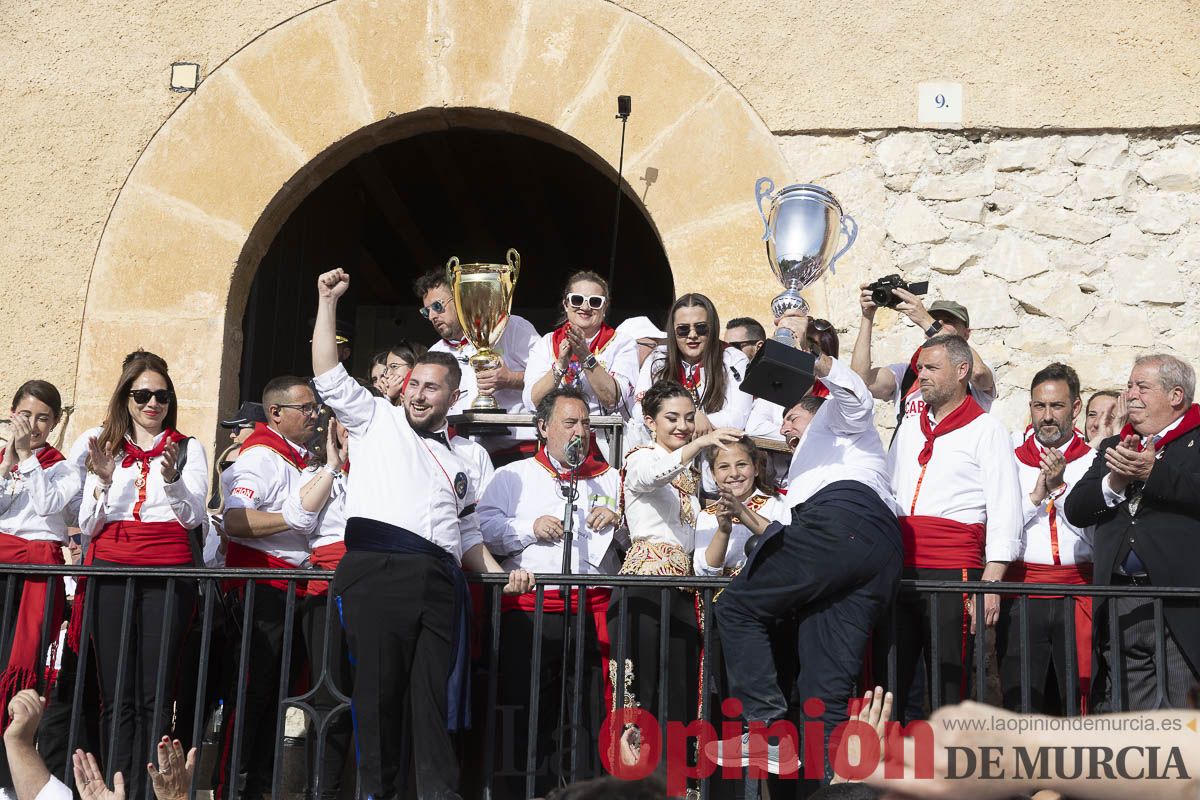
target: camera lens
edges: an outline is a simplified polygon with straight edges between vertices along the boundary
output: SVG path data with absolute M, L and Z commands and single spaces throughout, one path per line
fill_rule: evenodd
M 871 295 L 872 301 L 876 306 L 885 307 L 892 301 L 892 293 L 890 289 L 884 288 L 874 288 Z

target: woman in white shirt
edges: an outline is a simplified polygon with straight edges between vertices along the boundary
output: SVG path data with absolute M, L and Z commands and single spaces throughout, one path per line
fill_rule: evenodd
M 705 453 L 718 489 L 732 494 L 751 510 L 770 520 L 788 518 L 786 506 L 779 498 L 779 489 L 769 481 L 762 453 L 747 436 L 723 448 L 711 448 Z M 704 508 L 697 520 L 694 560 L 695 574 L 702 576 L 732 576 L 737 574 L 746 561 L 746 548 L 755 533 L 744 525 L 720 503 L 716 502 Z
M 197 441 L 176 431 L 177 399 L 165 360 L 152 353 L 140 351 L 128 357 L 109 403 L 102 431 L 88 440 L 88 471 L 78 520 L 87 546 L 86 565 L 184 567 L 193 565 L 192 531 L 204 525 L 208 479 L 205 451 Z M 102 705 L 102 754 L 107 767 L 125 774 L 130 798 L 141 796 L 146 775 L 140 764 L 149 754 L 154 741 L 170 730 L 177 660 L 196 601 L 195 583 L 180 579 L 137 579 L 132 587 L 128 642 L 122 642 L 127 590 L 125 578 L 94 578 L 80 582 L 75 602 L 77 608 L 91 607 L 91 638 L 98 668 Z M 165 669 L 164 696 L 158 699 L 158 717 L 154 716 L 157 675 Z M 69 638 L 77 648 L 79 626 L 74 618 Z M 114 712 L 117 720 L 116 736 L 110 740 Z M 114 708 L 119 679 L 121 708 Z M 124 675 L 117 674 L 124 650 Z
M 745 429 L 754 398 L 739 389 L 749 361 L 738 348 L 726 347 L 720 340 L 720 319 L 710 299 L 701 294 L 691 293 L 682 296 L 673 304 L 668 320 L 666 343 L 655 350 L 642 365 L 635 388 L 635 404 L 643 403 L 642 395 L 658 380 L 672 380 L 688 389 L 697 406 L 695 427 L 697 435 L 702 436 L 719 427 Z M 648 438 L 642 423 L 645 411 L 635 405 L 627 431 L 630 443 L 642 443 Z
M 47 437 L 62 415 L 61 395 L 53 385 L 40 379 L 25 382 L 13 397 L 9 441 L 0 453 L 0 562 L 7 564 L 64 564 L 62 547 L 68 543 L 63 510 L 79 492 L 79 475 L 58 450 L 47 444 Z M 4 607 L 3 629 L 11 633 L 0 645 L 0 709 L 7 709 L 10 700 L 23 689 L 39 688 L 37 678 L 50 644 L 58 641 L 65 600 L 62 579 L 51 579 L 49 589 L 44 576 L 27 580 L 17 575 L 9 575 L 6 580 L 14 582 L 13 602 Z M 0 765 L 0 786 L 11 787 L 6 762 Z M 49 626 L 43 631 L 44 610 L 50 605 Z
M 636 448 L 628 454 L 622 471 L 621 506 L 631 541 L 620 574 L 677 577 L 691 575 L 696 522 L 699 505 L 696 494 L 699 476 L 693 462 L 706 447 L 723 447 L 741 438 L 743 432 L 721 427 L 695 439 L 696 408 L 689 391 L 674 381 L 660 381 L 647 390 L 642 402 L 645 426 L 653 434 L 653 444 Z M 608 612 L 608 623 L 614 637 L 618 636 L 622 603 L 627 607 L 628 645 L 625 679 L 625 705 L 632 701 L 657 714 L 660 632 L 662 589 L 634 587 L 616 591 Z M 669 591 L 669 641 L 666 659 L 674 675 L 667 688 L 667 707 L 670 720 L 684 722 L 696 719 L 700 643 L 695 594 L 678 588 Z M 610 679 L 615 681 L 616 668 L 610 665 Z

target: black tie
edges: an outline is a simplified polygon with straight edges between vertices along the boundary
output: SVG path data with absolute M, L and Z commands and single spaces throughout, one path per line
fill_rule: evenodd
M 444 431 L 434 432 L 413 428 L 414 432 L 420 437 L 438 442 L 448 449 L 451 449 L 449 443 Z

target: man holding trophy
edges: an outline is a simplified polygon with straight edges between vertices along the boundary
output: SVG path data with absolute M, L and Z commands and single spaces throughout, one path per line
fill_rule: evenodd
M 751 510 L 726 491 L 718 503 L 760 537 L 743 570 L 734 578 L 715 606 L 732 694 L 742 703 L 744 720 L 769 725 L 786 717 L 786 696 L 778 685 L 768 632 L 774 620 L 794 610 L 800 611 L 799 636 L 807 648 L 797 679 L 801 701 L 819 700 L 824 732 L 821 752 L 828 752 L 829 733 L 847 718 L 847 707 L 868 642 L 869 633 L 898 590 L 902 556 L 901 534 L 887 476 L 884 450 L 873 421 L 873 399 L 864 381 L 844 364 L 824 353 L 817 357 L 796 347 L 807 340 L 808 308 L 798 290 L 814 282 L 852 244 L 857 227 L 828 191 L 812 185 L 788 186 L 772 199 L 770 216 L 764 215 L 768 255 L 774 273 L 789 288 L 771 304 L 777 330 L 751 363 L 742 389 L 790 409 L 819 377 L 830 393 L 796 444 L 789 472 L 788 521 L 768 521 Z M 756 765 L 776 774 L 794 774 L 800 765 L 796 741 L 769 742 L 764 735 L 745 732 L 739 737 L 710 744 L 705 753 L 719 765 Z M 757 190 L 760 205 L 774 187 L 761 178 Z M 840 230 L 846 232 L 850 242 L 834 255 Z M 832 779 L 832 766 L 827 764 L 816 773 Z

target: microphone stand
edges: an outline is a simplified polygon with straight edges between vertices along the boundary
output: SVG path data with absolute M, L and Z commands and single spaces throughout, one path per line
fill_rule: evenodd
M 568 779 L 566 766 L 569 762 L 569 757 L 563 746 L 566 733 L 565 727 L 568 721 L 566 716 L 568 662 L 572 615 L 571 604 L 574 590 L 569 585 L 559 589 L 564 598 L 563 627 L 561 661 L 561 677 L 557 745 L 560 761 L 560 771 L 559 780 L 560 786 L 567 785 Z M 575 503 L 577 496 L 578 469 L 583 460 L 580 455 L 583 446 L 582 442 L 575 451 L 576 455 L 571 467 L 568 482 L 564 488 L 565 506 L 563 517 L 563 557 L 561 575 L 572 575 L 571 558 L 575 521 Z M 579 687 L 575 686 L 575 691 L 579 692 Z M 565 593 L 560 589 L 565 588 Z

